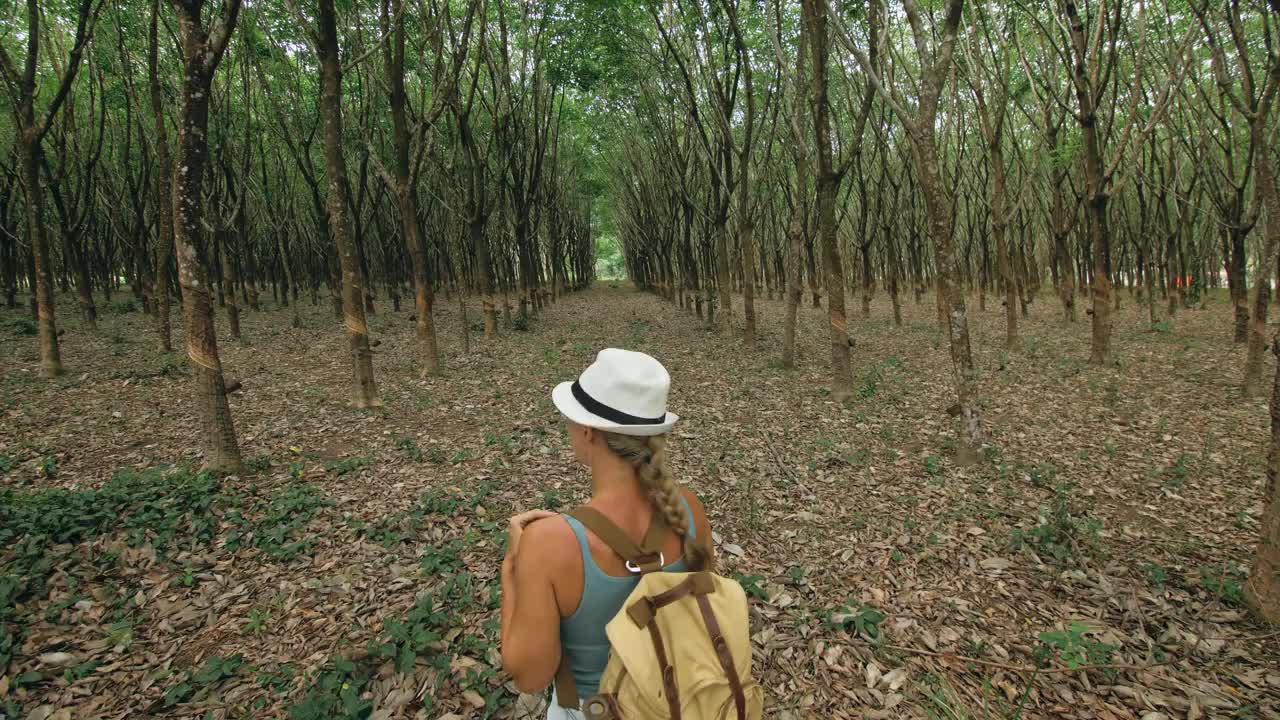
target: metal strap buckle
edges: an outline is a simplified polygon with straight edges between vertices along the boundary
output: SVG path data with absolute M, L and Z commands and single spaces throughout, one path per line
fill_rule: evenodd
M 630 560 L 626 560 L 624 564 L 625 568 L 630 572 L 634 574 L 638 574 L 642 573 L 642 568 Z M 665 567 L 666 563 L 664 554 L 660 551 L 659 554 L 659 567 Z

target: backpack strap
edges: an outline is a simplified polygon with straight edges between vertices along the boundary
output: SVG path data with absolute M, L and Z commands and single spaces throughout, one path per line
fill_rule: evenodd
M 576 682 L 572 674 L 569 656 L 562 648 L 561 661 L 556 674 L 554 685 L 557 703 L 563 708 L 570 709 L 579 709 L 579 700 L 577 694 Z
M 655 651 L 661 673 L 662 682 L 668 706 L 670 720 L 681 720 L 681 707 L 674 669 L 670 664 L 668 660 L 663 639 L 657 624 L 651 620 L 647 626 Z
M 661 552 L 667 528 L 665 520 L 660 513 L 654 511 L 650 525 L 641 544 L 637 545 L 622 529 L 597 510 L 586 506 L 581 506 L 566 513 L 579 521 L 588 529 L 602 539 L 612 550 L 626 561 L 629 570 L 643 574 L 661 570 L 664 559 Z
M 644 627 L 651 624 L 657 610 L 691 595 L 704 595 L 715 592 L 715 584 L 710 574 L 706 572 L 692 573 L 683 581 L 674 587 L 657 595 L 642 597 L 625 609 L 627 614 L 637 627 Z
M 628 569 L 641 574 L 661 570 L 664 559 L 660 550 L 664 542 L 667 525 L 660 512 L 654 512 L 648 530 L 639 546 L 620 528 L 599 511 L 586 506 L 580 506 L 566 513 L 580 522 L 593 533 L 599 537 L 616 553 L 626 561 Z M 565 709 L 579 709 L 576 683 L 572 674 L 569 656 L 562 648 L 562 657 L 554 683 L 558 704 Z M 591 559 L 584 557 L 584 563 Z
M 732 656 L 713 610 L 705 594 L 694 594 L 713 646 L 720 664 L 730 685 L 736 710 L 738 720 L 746 720 L 746 698 Z

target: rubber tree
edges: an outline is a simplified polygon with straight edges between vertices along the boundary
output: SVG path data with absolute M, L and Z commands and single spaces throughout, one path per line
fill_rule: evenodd
M 27 0 L 26 54 L 19 65 L 0 43 L 0 73 L 9 92 L 15 121 L 19 176 L 22 182 L 26 207 L 26 230 L 34 266 L 35 282 L 34 294 L 37 313 L 37 330 L 40 359 L 40 377 L 53 378 L 63 372 L 57 331 L 52 269 L 40 176 L 43 163 L 43 141 L 70 93 L 95 21 L 102 4 L 101 0 L 80 0 L 77 6 L 74 41 L 51 100 L 40 112 L 37 107 L 38 89 L 44 84 L 37 81 L 42 39 L 46 37 L 40 26 L 41 10 L 39 0 Z
M 169 0 L 177 16 L 183 68 L 172 194 L 174 240 L 183 305 L 186 351 L 192 367 L 197 409 L 201 424 L 199 437 L 204 446 L 204 466 L 222 472 L 239 472 L 242 464 L 216 339 L 208 271 L 205 265 L 204 176 L 208 158 L 208 128 L 213 78 L 223 58 L 237 22 L 243 0 L 224 0 L 219 16 L 207 29 L 203 16 L 205 0 Z

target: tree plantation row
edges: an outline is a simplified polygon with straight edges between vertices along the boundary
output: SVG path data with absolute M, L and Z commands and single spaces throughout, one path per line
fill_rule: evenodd
M 1276 195 L 1273 105 L 1280 80 L 1280 5 L 1261 2 L 883 2 L 831 4 L 816 0 L 795 6 L 779 2 L 650 5 L 646 53 L 656 72 L 639 86 L 630 119 L 639 142 L 618 152 L 610 180 L 633 277 L 716 324 L 732 315 L 732 289 L 741 288 L 747 345 L 755 341 L 754 291 L 789 295 L 783 363 L 793 362 L 795 310 L 805 292 L 829 298 L 834 388 L 847 392 L 851 385 L 845 288 L 859 294 L 864 319 L 876 288 L 887 289 L 899 325 L 901 295 L 936 286 L 940 326 L 948 328 L 960 411 L 971 450 L 983 443 L 965 297 L 976 288 L 983 310 L 989 293 L 999 294 L 1007 319 L 1007 346 L 1019 347 L 1018 320 L 1035 298 L 1059 305 L 1065 321 L 1078 322 L 1080 297 L 1092 328 L 1091 359 L 1109 365 L 1117 284 L 1134 290 L 1154 323 L 1167 323 L 1204 288 L 1227 284 L 1235 305 L 1235 326 L 1223 332 L 1250 349 L 1241 385 L 1252 395 L 1261 383 L 1270 284 L 1280 243 L 1280 196 Z
M 1276 96 L 1280 88 L 1280 0 L 1048 0 L 867 0 L 856 2 L 741 0 L 533 2 L 505 0 L 31 0 L 7 5 L 0 19 L 0 66 L 9 109 L 0 128 L 9 148 L 0 158 L 0 278 L 10 307 L 30 292 L 43 377 L 62 373 L 55 296 L 72 292 L 85 325 L 93 328 L 100 298 L 129 292 L 153 318 L 158 347 L 171 349 L 171 314 L 180 308 L 207 466 L 232 471 L 242 465 L 218 349 L 215 314 L 225 314 L 224 336 L 239 336 L 239 315 L 264 303 L 331 302 L 350 349 L 353 406 L 381 405 L 367 315 L 411 295 L 419 371 L 431 374 L 441 363 L 431 310 L 440 292 L 459 299 L 464 352 L 469 341 L 465 296 L 479 295 L 485 336 L 496 334 L 500 301 L 513 327 L 525 327 L 547 301 L 593 282 L 597 237 L 619 238 L 631 279 L 722 329 L 740 328 L 746 349 L 757 347 L 756 295 L 786 296 L 781 365 L 795 365 L 797 308 L 826 301 L 834 398 L 853 392 L 853 346 L 845 294 L 858 298 L 865 319 L 878 289 L 887 292 L 900 325 L 902 296 L 933 292 L 948 342 L 963 457 L 977 457 L 987 439 L 968 315 L 974 291 L 983 310 L 992 295 L 1004 307 L 1007 348 L 1020 348 L 1019 322 L 1033 307 L 1091 327 L 1089 355 L 1096 365 L 1113 366 L 1113 313 L 1127 287 L 1153 327 L 1169 327 L 1206 289 L 1227 285 L 1235 312 L 1222 340 L 1248 346 L 1239 384 L 1247 398 L 1262 389 L 1271 285 L 1280 248 L 1280 198 L 1276 186 Z
M 571 29 L 531 6 L 478 3 L 274 3 L 246 8 L 237 0 L 206 9 L 204 2 L 30 2 L 9 10 L 0 60 L 13 113 L 5 117 L 11 150 L 5 155 L 0 214 L 4 222 L 3 279 L 10 308 L 21 285 L 31 291 L 44 377 L 61 374 L 54 290 L 74 288 L 83 320 L 92 329 L 98 312 L 94 292 L 113 293 L 122 282 L 155 320 L 158 346 L 170 349 L 170 304 L 181 300 L 188 356 L 194 367 L 210 467 L 234 470 L 240 463 L 214 331 L 213 301 L 226 312 L 226 333 L 237 339 L 242 309 L 257 310 L 265 293 L 282 306 L 327 293 L 350 341 L 354 405 L 379 405 L 366 319 L 380 296 L 399 309 L 403 292 L 411 294 L 422 373 L 437 369 L 440 350 L 431 321 L 435 290 L 482 295 L 485 335 L 496 332 L 497 295 L 519 294 L 519 323 L 557 294 L 589 284 L 593 276 L 589 170 L 583 161 L 589 139 L 579 119 L 584 101 L 566 74 L 548 67 Z

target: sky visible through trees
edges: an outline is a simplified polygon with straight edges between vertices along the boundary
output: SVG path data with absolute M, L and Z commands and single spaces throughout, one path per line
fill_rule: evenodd
M 1241 449 L 1248 542 L 1216 582 L 1265 644 L 1280 615 L 1280 345 L 1267 315 L 1280 277 L 1280 0 L 8 0 L 0 4 L 0 265 L 6 384 L 7 431 L 0 435 L 0 540 L 19 549 L 0 548 L 0 720 L 50 706 L 56 674 L 62 691 L 96 672 L 82 650 L 35 646 L 49 638 L 21 629 L 32 607 L 103 601 L 56 587 L 52 547 L 135 530 L 166 558 L 232 531 L 247 550 L 290 561 L 308 523 L 328 505 L 300 484 L 274 500 L 245 496 L 235 481 L 217 491 L 236 515 L 213 520 L 197 496 L 215 483 L 271 470 L 254 466 L 265 433 L 244 353 L 256 343 L 275 346 L 290 367 L 324 368 L 337 387 L 344 424 L 396 417 L 408 387 L 431 388 L 509 350 L 512 364 L 571 353 L 584 342 L 556 322 L 598 309 L 618 343 L 649 337 L 659 315 L 673 336 L 747 359 L 844 413 L 873 396 L 917 331 L 932 334 L 920 388 L 944 423 L 948 473 L 996 473 L 1008 424 L 1001 371 L 1035 361 L 1044 334 L 1108 389 L 1125 378 L 1151 389 L 1132 363 L 1157 338 L 1210 338 L 1220 418 L 1247 418 L 1256 436 L 1227 438 Z M 57 478 L 16 417 L 35 418 L 71 383 L 116 382 L 123 371 L 164 383 L 185 417 L 157 425 L 185 439 L 188 455 L 172 479 L 135 458 L 127 482 L 101 485 L 115 467 L 84 467 L 79 482 L 50 495 Z M 925 642 L 917 656 L 1040 668 L 1096 695 L 1084 665 L 1110 672 L 1166 664 L 1169 631 L 1129 663 L 1110 658 L 1111 638 L 1061 622 L 1031 658 Z M 1034 481 L 1048 520 L 1018 536 L 1064 574 L 1102 571 L 1070 560 L 1097 532 L 1071 508 L 1073 484 Z M 293 717 L 368 717 L 377 703 L 333 689 L 374 682 L 348 660 L 318 668 L 312 696 L 290 689 Z M 169 671 L 148 712 L 174 712 L 240 669 L 233 661 Z M 287 440 L 275 464 L 284 481 L 365 471 L 359 451 L 295 450 Z M 495 667 L 439 690 L 477 716 L 511 712 Z M 803 650 L 835 669 L 848 642 L 875 641 L 862 601 L 825 619 L 849 641 Z M 424 529 L 453 502 L 487 502 L 468 484 L 368 526 Z M 408 633 L 369 642 L 403 676 L 436 639 Z M 851 667 L 881 711 L 902 683 L 880 683 L 883 660 L 861 655 Z M 1060 713 L 1026 673 L 1017 675 L 1007 712 Z M 1106 446 L 1119 419 L 1081 411 L 1072 444 Z M 1261 717 L 1280 708 L 1278 675 L 1236 681 L 1260 691 L 1245 707 Z M 1179 707 L 1128 701 L 1127 712 L 1189 717 L 1212 710 L 1191 694 Z M 446 635 L 448 622 L 418 597 L 408 624 Z M 910 699 L 917 709 L 952 693 L 944 680 Z M 107 341 L 151 354 L 135 368 L 133 354 L 88 352 Z M 489 413 L 454 397 L 453 424 Z M 422 463 L 426 451 L 410 436 L 394 451 Z M 473 589 L 451 585 L 437 597 L 460 599 Z M 67 651 L 77 663 L 40 660 Z

